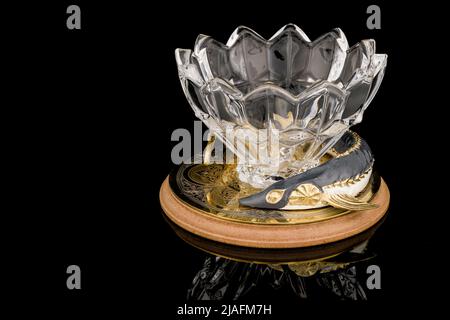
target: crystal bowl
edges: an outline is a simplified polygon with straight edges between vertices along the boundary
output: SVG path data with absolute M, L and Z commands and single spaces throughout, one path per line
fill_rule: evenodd
M 375 53 L 375 40 L 363 40 L 349 48 L 345 35 L 340 29 L 335 29 L 312 42 L 297 25 L 287 24 L 267 40 L 247 27 L 238 27 L 225 44 L 204 35 L 199 35 L 193 50 L 179 49 L 175 51 L 179 75 L 184 92 L 197 117 L 235 154 L 238 161 L 237 169 L 241 180 L 259 188 L 266 187 L 279 179 L 288 177 L 318 165 L 320 160 L 351 126 L 360 122 L 365 110 L 375 95 L 383 78 L 388 55 Z

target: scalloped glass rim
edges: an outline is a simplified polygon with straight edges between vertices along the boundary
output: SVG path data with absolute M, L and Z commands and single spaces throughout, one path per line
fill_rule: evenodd
M 359 84 L 363 83 L 368 84 L 375 83 L 371 89 L 369 94 L 361 110 L 364 111 L 370 103 L 378 89 L 384 74 L 384 69 L 387 62 L 387 54 L 375 54 L 375 40 L 363 40 L 348 49 L 347 39 L 341 29 L 337 28 L 332 31 L 321 36 L 312 42 L 300 28 L 293 24 L 289 24 L 279 29 L 268 41 L 250 28 L 243 26 L 236 28 L 225 45 L 219 42 L 223 50 L 227 50 L 235 45 L 244 33 L 266 44 L 266 45 L 275 43 L 287 32 L 294 32 L 307 46 L 313 47 L 329 35 L 335 38 L 339 47 L 346 50 L 346 56 L 354 55 L 359 57 L 356 62 L 348 60 L 348 68 L 342 67 L 340 75 L 345 79 L 336 79 L 336 81 L 330 81 L 327 79 L 320 79 L 311 84 L 312 87 L 317 81 L 322 82 L 327 81 L 336 87 L 341 89 L 343 95 Z M 226 82 L 229 88 L 233 88 L 236 97 L 240 96 L 236 93 L 241 92 L 243 97 L 247 97 L 251 95 L 253 90 L 262 90 L 258 87 L 248 92 L 242 92 L 233 82 L 226 78 L 214 76 L 206 52 L 206 48 L 201 48 L 205 41 L 213 38 L 203 35 L 199 35 L 195 43 L 194 51 L 187 49 L 176 49 L 175 54 L 183 87 L 187 87 L 183 82 L 183 77 L 198 86 L 201 86 L 212 80 Z M 266 82 L 261 85 L 267 86 L 271 86 L 279 92 L 284 92 L 284 96 L 291 100 L 301 98 L 302 93 L 294 94 L 282 87 L 275 84 L 271 84 Z M 356 115 L 351 120 L 354 124 L 362 121 L 362 114 Z M 193 105 L 195 113 L 199 116 L 201 112 L 201 108 L 197 108 Z M 193 100 L 188 98 L 192 105 Z

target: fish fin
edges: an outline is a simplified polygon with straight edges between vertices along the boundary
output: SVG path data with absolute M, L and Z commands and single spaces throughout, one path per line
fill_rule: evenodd
M 377 204 L 373 204 L 359 199 L 353 196 L 345 194 L 326 194 L 324 201 L 325 200 L 329 204 L 334 207 L 350 210 L 367 210 L 377 208 L 378 206 Z

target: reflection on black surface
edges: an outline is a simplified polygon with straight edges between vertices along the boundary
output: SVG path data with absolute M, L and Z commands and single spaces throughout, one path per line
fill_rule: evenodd
M 269 286 L 272 290 L 276 291 L 282 288 L 287 288 L 300 298 L 306 298 L 317 293 L 321 288 L 330 292 L 339 298 L 353 300 L 366 300 L 366 294 L 363 287 L 357 277 L 355 264 L 359 261 L 329 260 L 275 265 L 240 262 L 231 260 L 226 258 L 210 256 L 205 259 L 203 266 L 195 276 L 192 282 L 192 286 L 188 291 L 187 300 L 238 300 L 254 290 L 258 290 L 260 286 Z M 354 255 L 361 255 L 360 259 L 366 260 L 372 258 L 364 253 Z
M 374 253 L 368 249 L 369 241 L 383 221 L 378 222 L 375 226 L 353 237 L 336 242 L 318 246 L 292 249 L 263 249 L 242 247 L 220 243 L 197 236 L 183 229 L 166 219 L 179 237 L 192 246 L 206 252 L 207 256 L 201 268 L 193 278 L 191 286 L 188 290 L 187 297 L 188 301 L 215 300 L 234 301 L 244 299 L 260 292 L 285 293 L 292 294 L 302 299 L 311 299 L 368 300 L 366 286 L 367 274 L 364 267 L 373 263 Z

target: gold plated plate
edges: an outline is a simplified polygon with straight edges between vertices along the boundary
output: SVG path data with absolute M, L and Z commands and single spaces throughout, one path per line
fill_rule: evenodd
M 211 215 L 217 218 L 243 223 L 266 225 L 277 225 L 284 224 L 288 225 L 309 223 L 326 220 L 347 214 L 350 210 L 328 207 L 306 210 L 264 210 L 245 207 L 239 205 L 239 199 L 260 191 L 239 181 L 236 176 L 235 166 L 223 164 L 197 165 L 182 165 L 170 175 L 169 180 L 170 186 L 177 198 L 187 205 L 198 210 L 203 214 Z M 379 188 L 380 180 L 376 174 L 372 174 L 369 184 L 357 198 L 366 201 L 370 201 Z

